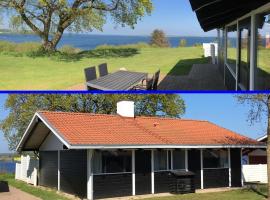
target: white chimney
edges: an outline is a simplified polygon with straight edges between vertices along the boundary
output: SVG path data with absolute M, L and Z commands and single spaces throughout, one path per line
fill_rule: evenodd
M 117 114 L 121 115 L 119 116 L 128 117 L 134 117 L 134 102 L 132 101 L 121 101 L 117 103 Z

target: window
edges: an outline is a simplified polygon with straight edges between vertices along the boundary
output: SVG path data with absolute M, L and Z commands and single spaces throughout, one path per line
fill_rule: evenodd
M 173 153 L 173 168 L 174 170 L 185 169 L 185 151 L 183 150 L 174 150 Z
M 113 151 L 97 151 L 94 153 L 93 162 L 93 168 L 94 174 L 98 174 L 115 173 L 131 172 L 131 163 L 132 161 L 131 156 L 131 152 Z
M 247 90 L 249 89 L 250 71 L 250 43 L 251 33 L 250 29 L 251 23 L 251 19 L 250 17 L 248 18 L 243 20 L 239 22 L 240 34 L 239 44 L 240 50 L 239 54 L 240 52 L 239 75 L 239 83 L 244 87 L 243 89 Z
M 228 28 L 227 39 L 227 64 L 229 68 L 234 72 L 232 73 L 236 73 L 237 57 L 237 38 L 237 27 L 238 26 L 234 25 Z
M 258 15 L 257 20 L 258 27 L 257 46 L 257 69 L 256 74 L 257 72 L 256 83 L 256 89 L 261 90 L 269 90 L 270 88 L 270 36 L 270 10 L 269 12 Z
M 216 150 L 213 149 L 209 150 L 203 150 L 203 167 L 206 168 L 228 168 L 228 151 L 226 150 L 221 150 L 223 149 Z
M 165 150 L 158 150 L 154 152 L 154 165 L 155 171 L 167 170 L 167 151 Z

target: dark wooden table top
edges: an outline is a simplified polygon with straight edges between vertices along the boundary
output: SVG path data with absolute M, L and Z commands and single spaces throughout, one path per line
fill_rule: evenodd
M 147 77 L 147 73 L 136 72 L 124 71 L 117 71 L 115 72 L 99 78 L 95 80 L 90 81 L 85 84 L 91 88 L 92 88 L 105 91 L 112 91 L 119 90 L 124 91 L 129 90 L 137 84 L 142 80 Z

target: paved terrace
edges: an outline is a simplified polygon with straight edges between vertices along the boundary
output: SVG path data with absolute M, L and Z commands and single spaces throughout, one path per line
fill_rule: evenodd
M 194 64 L 189 74 L 190 75 L 181 76 L 161 75 L 160 78 L 158 89 L 161 90 L 180 90 L 189 91 L 198 90 L 202 91 L 211 90 L 223 90 L 221 91 L 227 90 L 226 85 L 225 87 L 224 82 L 221 74 L 218 69 L 218 65 L 208 64 Z M 85 88 L 84 84 L 81 84 L 68 88 L 68 90 L 85 90 Z

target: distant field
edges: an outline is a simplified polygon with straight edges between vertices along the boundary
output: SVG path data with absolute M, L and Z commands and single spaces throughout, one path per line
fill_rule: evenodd
M 185 47 L 183 48 L 142 48 L 139 53 L 131 56 L 100 58 L 83 58 L 76 60 L 56 60 L 46 57 L 38 57 L 34 58 L 26 56 L 18 56 L 10 54 L 0 54 L 0 90 L 53 90 L 66 89 L 77 84 L 81 84 L 84 83 L 84 77 L 83 70 L 85 67 L 94 66 L 104 62 L 108 63 L 109 71 L 112 72 L 117 70 L 120 68 L 125 68 L 132 71 L 145 72 L 152 73 L 160 69 L 162 74 L 177 75 L 184 75 L 188 74 L 193 64 L 203 63 L 207 63 L 209 59 L 203 58 L 203 51 L 202 47 Z

